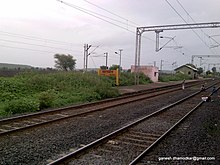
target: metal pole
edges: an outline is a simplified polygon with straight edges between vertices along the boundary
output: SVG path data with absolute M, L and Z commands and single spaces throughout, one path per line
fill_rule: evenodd
M 139 45 L 138 46 L 139 51 L 138 52 L 138 68 L 137 81 L 137 85 L 139 85 L 139 80 L 140 72 L 139 74 L 140 70 L 140 58 L 141 44 L 141 33 L 140 33 L 138 41 Z
M 119 52 L 120 57 L 119 66 L 119 72 L 121 69 L 121 53 L 123 50 L 124 49 L 119 49 L 120 54 Z
M 162 59 L 161 62 L 160 69 L 162 72 L 163 61 Z
M 135 52 L 135 60 L 134 71 L 134 75 L 135 81 L 134 83 L 136 86 L 137 82 L 137 65 L 138 51 L 138 44 L 139 32 L 138 34 L 139 29 L 137 26 L 136 33 L 136 44 L 135 49 L 136 47 Z
M 108 59 L 108 53 L 107 52 L 103 54 L 107 55 L 105 56 L 106 58 L 106 70 L 108 67 L 107 63 Z
M 85 61 L 86 64 L 85 69 L 87 72 L 88 64 L 88 56 L 91 54 L 89 53 L 88 52 L 89 48 L 93 45 L 89 45 L 89 47 L 87 43 L 86 45 L 85 56 L 86 56 Z
M 85 67 L 86 63 L 85 59 L 86 61 L 86 44 L 84 44 L 84 57 L 83 70 L 85 73 Z
M 88 62 L 88 44 L 86 44 L 86 64 L 85 69 L 87 72 Z

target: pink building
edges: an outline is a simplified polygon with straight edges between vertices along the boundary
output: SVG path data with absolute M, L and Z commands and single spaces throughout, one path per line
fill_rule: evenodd
M 151 81 L 156 82 L 158 82 L 158 68 L 153 66 L 140 66 L 139 69 L 136 69 L 136 73 L 138 70 L 143 73 L 151 79 Z M 131 67 L 131 71 L 132 73 L 135 72 L 135 67 L 133 64 Z

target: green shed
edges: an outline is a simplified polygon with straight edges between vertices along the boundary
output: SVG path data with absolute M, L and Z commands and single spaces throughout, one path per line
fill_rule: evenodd
M 181 73 L 189 76 L 193 79 L 199 78 L 198 77 L 198 72 L 197 74 L 198 70 L 195 66 L 190 64 L 185 64 L 187 65 L 183 65 L 175 69 L 176 73 Z

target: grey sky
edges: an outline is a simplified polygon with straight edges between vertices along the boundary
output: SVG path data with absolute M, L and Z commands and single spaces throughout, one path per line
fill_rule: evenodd
M 62 0 L 71 4 L 118 20 L 124 23 L 109 21 L 120 26 L 116 26 L 61 3 L 56 0 L 21 0 L 17 1 L 13 0 L 0 0 L 0 62 L 24 64 L 43 67 L 54 67 L 54 61 L 53 55 L 57 53 L 72 54 L 77 60 L 77 68 L 83 68 L 83 46 L 85 43 L 90 44 L 95 47 L 90 48 L 90 52 L 97 46 L 99 46 L 89 58 L 89 67 L 98 67 L 105 64 L 104 52 L 109 52 L 108 65 L 119 64 L 119 56 L 113 52 L 123 49 L 122 54 L 122 68 L 130 68 L 130 65 L 134 64 L 135 42 L 135 31 L 137 26 L 147 26 L 171 24 L 179 24 L 184 22 L 174 11 L 165 0 L 88 0 L 88 2 L 81 0 Z M 161 33 L 162 36 L 175 37 L 175 42 L 171 41 L 168 46 L 183 46 L 183 49 L 164 48 L 159 52 L 155 52 L 155 36 L 154 32 L 144 33 L 144 37 L 149 39 L 143 38 L 141 60 L 141 65 L 152 65 L 155 60 L 160 67 L 160 61 L 164 59 L 163 66 L 164 69 L 172 69 L 175 65 L 171 66 L 175 61 L 178 66 L 190 62 L 192 55 L 203 54 L 220 55 L 220 46 L 211 49 L 207 46 L 216 46 L 215 42 L 207 37 L 206 34 L 210 36 L 220 34 L 220 29 L 204 29 L 205 34 L 200 30 L 196 30 L 204 42 L 202 42 L 192 30 L 171 31 Z M 220 0 L 168 0 L 168 1 L 182 16 L 188 23 L 192 23 L 191 19 L 184 11 L 178 3 L 179 1 L 189 13 L 192 18 L 197 22 L 220 22 Z M 207 63 L 220 63 L 220 59 L 207 59 L 202 61 L 203 67 L 207 67 Z M 110 11 L 124 18 L 122 19 L 88 3 L 90 2 Z M 169 40 L 165 38 L 160 40 L 161 46 Z M 220 36 L 213 37 L 218 42 L 220 42 Z M 200 62 L 197 58 L 195 61 L 199 67 Z

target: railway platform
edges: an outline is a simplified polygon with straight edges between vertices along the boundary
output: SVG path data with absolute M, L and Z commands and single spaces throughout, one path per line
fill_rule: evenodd
M 140 91 L 145 90 L 161 87 L 163 87 L 171 85 L 182 84 L 183 81 L 172 81 L 168 82 L 160 82 L 152 83 L 144 85 L 140 85 L 126 86 L 117 87 L 119 91 L 120 94 L 122 95 L 131 93 Z M 196 81 L 205 81 L 204 79 L 201 79 L 197 80 L 186 80 L 185 83 Z

